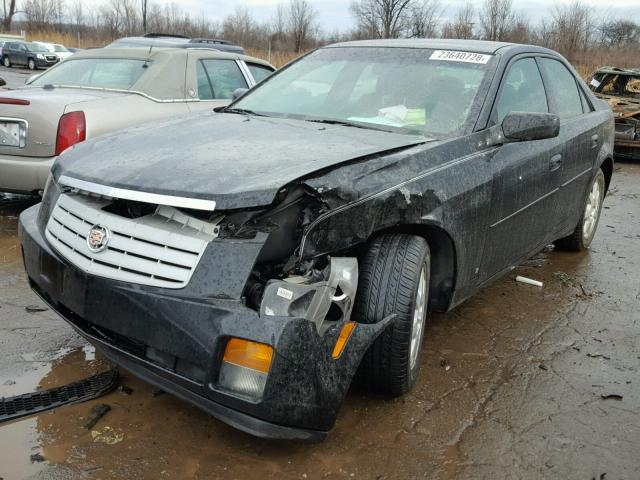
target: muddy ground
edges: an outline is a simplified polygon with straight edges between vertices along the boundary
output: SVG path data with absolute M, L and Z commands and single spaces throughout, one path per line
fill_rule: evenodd
M 68 407 L 0 426 L 0 477 L 6 480 L 28 478 L 56 479 L 203 478 L 248 479 L 252 478 L 477 479 L 639 479 L 640 471 L 640 164 L 619 164 L 592 250 L 581 254 L 545 251 L 450 313 L 432 318 L 425 341 L 421 375 L 414 392 L 400 399 L 374 398 L 354 389 L 349 393 L 336 425 L 324 443 L 312 445 L 263 441 L 237 431 L 168 394 L 158 395 L 152 387 L 123 372 L 124 384 L 132 389 L 131 394 L 117 391 L 97 400 Z M 50 310 L 26 312 L 25 306 L 44 306 L 27 288 L 16 233 L 17 215 L 30 201 L 14 197 L 0 200 L 0 397 L 61 385 L 110 367 Z M 112 409 L 92 430 L 108 433 L 116 444 L 97 442 L 82 425 L 92 405 L 107 402 Z M 543 289 L 515 283 L 516 273 L 544 281 Z M 33 454 L 40 454 L 46 461 L 30 461 Z

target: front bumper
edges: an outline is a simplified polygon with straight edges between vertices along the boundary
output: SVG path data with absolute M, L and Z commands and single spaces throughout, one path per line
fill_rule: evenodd
M 30 193 L 44 189 L 48 177 L 53 164 L 57 157 L 34 157 L 11 155 L 0 155 L 0 191 L 5 191 L 17 193 Z
M 35 58 L 36 67 L 39 68 L 47 68 L 52 66 L 58 63 L 60 60 L 59 58 L 55 60 L 51 60 Z
M 312 322 L 301 318 L 260 316 L 237 300 L 184 295 L 187 289 L 173 290 L 135 285 L 90 275 L 69 264 L 53 251 L 37 226 L 39 204 L 23 212 L 20 218 L 20 233 L 26 270 L 32 287 L 46 302 L 81 334 L 113 360 L 143 379 L 192 403 L 232 426 L 261 437 L 315 441 L 322 440 L 332 425 L 363 354 L 392 319 L 373 325 L 358 325 L 341 356 L 333 360 L 331 353 L 339 334 L 339 326 L 329 329 L 321 338 Z M 217 388 L 217 376 L 226 343 L 231 336 L 272 345 L 275 354 L 261 401 L 254 401 Z M 196 272 L 194 279 L 201 278 Z

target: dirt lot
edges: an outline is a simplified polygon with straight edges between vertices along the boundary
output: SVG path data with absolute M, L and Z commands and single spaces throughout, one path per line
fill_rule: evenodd
M 450 313 L 433 317 L 427 332 L 421 376 L 413 393 L 401 399 L 374 398 L 354 389 L 349 393 L 336 426 L 324 443 L 313 445 L 261 441 L 232 429 L 168 394 L 162 394 L 123 371 L 124 384 L 133 390 L 130 394 L 118 391 L 94 401 L 63 408 L 0 427 L 0 477 L 6 480 L 21 478 L 71 479 L 188 478 L 336 478 L 394 479 L 398 478 L 577 479 L 640 479 L 640 231 L 640 164 L 618 164 L 599 230 L 590 252 L 575 254 L 546 251 Z M 9 196 L 0 202 L 0 397 L 68 383 L 110 367 L 49 310 L 27 312 L 26 306 L 43 306 L 29 290 L 23 272 L 16 232 L 17 215 L 30 201 Z M 105 402 L 113 408 L 92 430 L 101 431 L 110 426 L 114 444 L 96 442 L 82 424 L 92 405 Z M 544 281 L 543 289 L 515 283 L 516 273 Z M 32 454 L 40 454 L 46 461 L 31 461 Z

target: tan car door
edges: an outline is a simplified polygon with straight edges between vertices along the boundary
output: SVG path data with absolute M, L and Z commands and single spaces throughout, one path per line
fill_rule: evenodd
M 191 51 L 189 55 L 187 70 L 187 95 L 190 99 L 188 104 L 191 111 L 211 110 L 217 107 L 229 104 L 234 91 L 239 88 L 251 88 L 253 81 L 243 62 L 239 60 L 223 58 L 217 58 L 209 52 Z

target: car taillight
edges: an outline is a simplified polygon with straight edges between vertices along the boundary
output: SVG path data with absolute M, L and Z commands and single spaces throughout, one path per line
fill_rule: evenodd
M 61 116 L 58 126 L 56 141 L 55 155 L 59 155 L 68 148 L 86 139 L 86 127 L 85 116 L 82 110 L 65 114 Z
M 22 105 L 26 106 L 30 105 L 30 101 L 21 99 L 5 97 L 0 97 L 0 104 L 15 105 Z

